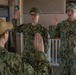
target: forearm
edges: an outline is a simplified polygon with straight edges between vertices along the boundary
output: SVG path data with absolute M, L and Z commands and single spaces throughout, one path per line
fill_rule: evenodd
M 35 71 L 35 75 L 51 75 L 51 68 L 49 64 L 48 66 L 48 63 L 44 61 L 41 62 L 43 63 L 40 63 L 36 66 Z
M 12 19 L 13 27 L 14 27 L 14 31 L 18 32 L 22 32 L 21 25 L 17 26 L 17 19 L 13 18 L 15 19 Z
M 37 73 L 39 75 L 41 74 L 41 75 L 49 75 L 50 72 L 51 72 L 51 67 L 50 67 L 50 64 L 45 55 L 45 53 L 44 52 L 38 51 L 35 52 L 35 55 L 33 55 L 33 54 L 32 55 L 28 56 L 28 58 L 26 62 L 27 62 L 32 65 L 33 68 L 34 68 L 36 74 Z M 32 54 L 30 53 L 30 54 Z M 41 73 L 39 74 L 39 73 Z M 28 55 L 29 55 L 29 54 Z M 34 56 L 34 57 L 33 56 Z M 30 62 L 29 62 L 30 61 Z
M 37 73 L 39 75 L 50 75 L 51 73 L 51 69 L 49 61 L 46 59 L 45 53 L 41 52 L 37 52 L 36 54 L 35 67 L 35 73 Z
M 14 29 L 18 28 L 17 27 L 17 19 L 13 18 L 15 19 L 12 19 L 12 21 Z
M 34 75 L 34 69 L 30 64 L 26 63 L 24 63 L 24 75 Z

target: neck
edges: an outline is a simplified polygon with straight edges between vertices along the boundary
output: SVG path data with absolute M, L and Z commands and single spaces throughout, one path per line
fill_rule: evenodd
M 32 25 L 35 26 L 39 23 L 37 22 L 32 22 Z
M 70 19 L 72 18 L 69 18 L 69 21 L 75 21 L 76 19 L 74 18 Z
M 4 48 L 4 44 L 3 41 L 0 40 L 0 46 Z
M 32 23 L 33 26 L 36 26 L 38 24 L 36 23 Z

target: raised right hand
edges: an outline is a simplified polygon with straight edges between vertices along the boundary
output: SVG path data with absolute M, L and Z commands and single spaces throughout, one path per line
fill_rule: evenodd
M 57 26 L 58 22 L 58 17 L 59 16 L 55 15 L 52 20 L 51 23 L 52 26 Z
M 20 11 L 18 10 L 16 10 L 14 16 L 15 20 L 16 19 L 20 18 Z
M 35 34 L 34 42 L 34 46 L 36 50 L 44 52 L 44 45 L 42 36 L 38 33 Z

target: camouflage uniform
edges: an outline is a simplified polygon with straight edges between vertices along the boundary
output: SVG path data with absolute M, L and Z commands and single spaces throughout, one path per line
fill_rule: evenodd
M 29 64 L 25 63 L 22 62 L 22 58 L 18 55 L 13 53 L 8 52 L 6 49 L 0 46 L 0 75 L 33 75 L 34 74 L 34 70 L 33 69 Z
M 61 42 L 60 45 L 60 53 L 59 51 L 60 62 L 59 60 L 60 65 L 61 75 L 76 75 L 76 20 L 72 25 L 68 20 L 68 19 L 60 23 L 55 27 L 54 25 L 54 27 L 50 26 L 49 29 L 50 38 L 53 38 L 60 37 Z
M 27 24 L 23 24 L 19 26 L 16 26 L 17 22 L 16 24 L 17 20 L 15 19 L 13 19 L 14 29 L 15 31 L 22 32 L 24 35 L 24 43 L 25 47 L 23 53 L 23 59 L 28 63 L 32 65 L 35 71 L 35 75 L 49 75 L 51 68 L 50 70 L 50 65 L 45 56 L 45 53 L 41 52 L 38 51 L 34 49 L 34 45 L 33 41 L 34 43 L 34 38 L 36 33 L 40 33 L 43 37 L 44 43 L 46 49 L 44 50 L 47 50 L 47 47 L 46 47 L 48 43 L 47 35 L 48 37 L 47 32 L 46 27 L 45 29 L 42 25 L 38 24 L 35 26 L 34 27 L 31 23 Z
M 25 48 L 24 51 L 25 49 L 24 54 L 25 52 L 26 54 L 27 50 L 30 50 L 34 48 L 33 43 L 35 34 L 38 33 L 40 33 L 43 38 L 44 43 L 45 53 L 47 52 L 48 48 L 48 36 L 47 29 L 42 25 L 38 23 L 36 24 L 38 25 L 33 26 L 32 23 L 25 24 L 20 26 L 17 26 L 17 21 L 19 20 L 13 19 L 14 29 L 19 32 L 22 32 L 24 36 L 24 44 Z M 30 9 L 30 15 L 31 15 L 35 16 L 40 14 L 40 10 L 37 8 L 34 7 Z M 33 14 L 31 13 L 34 12 Z M 24 55 L 25 57 L 25 54 Z
M 31 23 L 27 24 L 24 25 L 24 24 L 17 27 L 16 24 L 17 24 L 17 20 L 15 19 L 13 19 L 13 22 L 15 31 L 22 32 L 24 35 L 24 42 L 25 50 L 32 50 L 30 49 L 34 48 L 33 43 L 34 37 L 36 33 L 40 33 L 42 35 L 44 43 L 45 50 L 45 54 L 47 52 L 48 48 L 48 36 L 47 29 L 43 26 L 40 24 L 35 25 L 37 26 L 33 26 Z M 29 41 L 29 39 L 30 39 L 30 40 Z M 24 51 L 24 53 L 25 53 L 25 52 Z
M 49 32 L 51 38 L 60 37 L 61 42 L 60 46 L 60 50 L 58 56 L 59 54 L 60 62 L 59 60 L 60 65 L 61 75 L 76 75 L 76 20 L 72 22 L 71 20 L 70 22 L 68 18 L 67 20 L 65 20 L 60 23 L 55 27 L 51 27 L 50 25 Z M 66 8 L 67 8 L 68 13 L 69 11 L 70 10 L 74 10 L 75 9 L 76 11 L 76 5 L 73 3 L 68 3 Z
M 32 68 L 32 67 L 27 61 L 23 60 L 22 59 L 20 56 L 14 53 L 12 53 L 8 52 L 5 48 L 3 48 L 8 39 L 8 30 L 12 29 L 13 27 L 12 23 L 6 22 L 2 19 L 0 17 L 0 75 L 49 75 L 49 70 L 48 61 L 46 59 L 44 54 L 40 52 L 41 53 L 37 52 L 36 54 L 36 58 L 40 58 L 37 60 L 35 59 L 36 62 L 35 67 Z

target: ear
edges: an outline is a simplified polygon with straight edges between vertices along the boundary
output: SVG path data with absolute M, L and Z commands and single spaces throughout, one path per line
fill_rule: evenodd
M 40 19 L 40 15 L 38 15 L 39 17 Z
M 40 15 L 38 16 L 39 18 L 40 20 Z
M 4 40 L 5 38 L 6 32 L 5 34 L 4 32 L 2 36 L 3 38 Z

